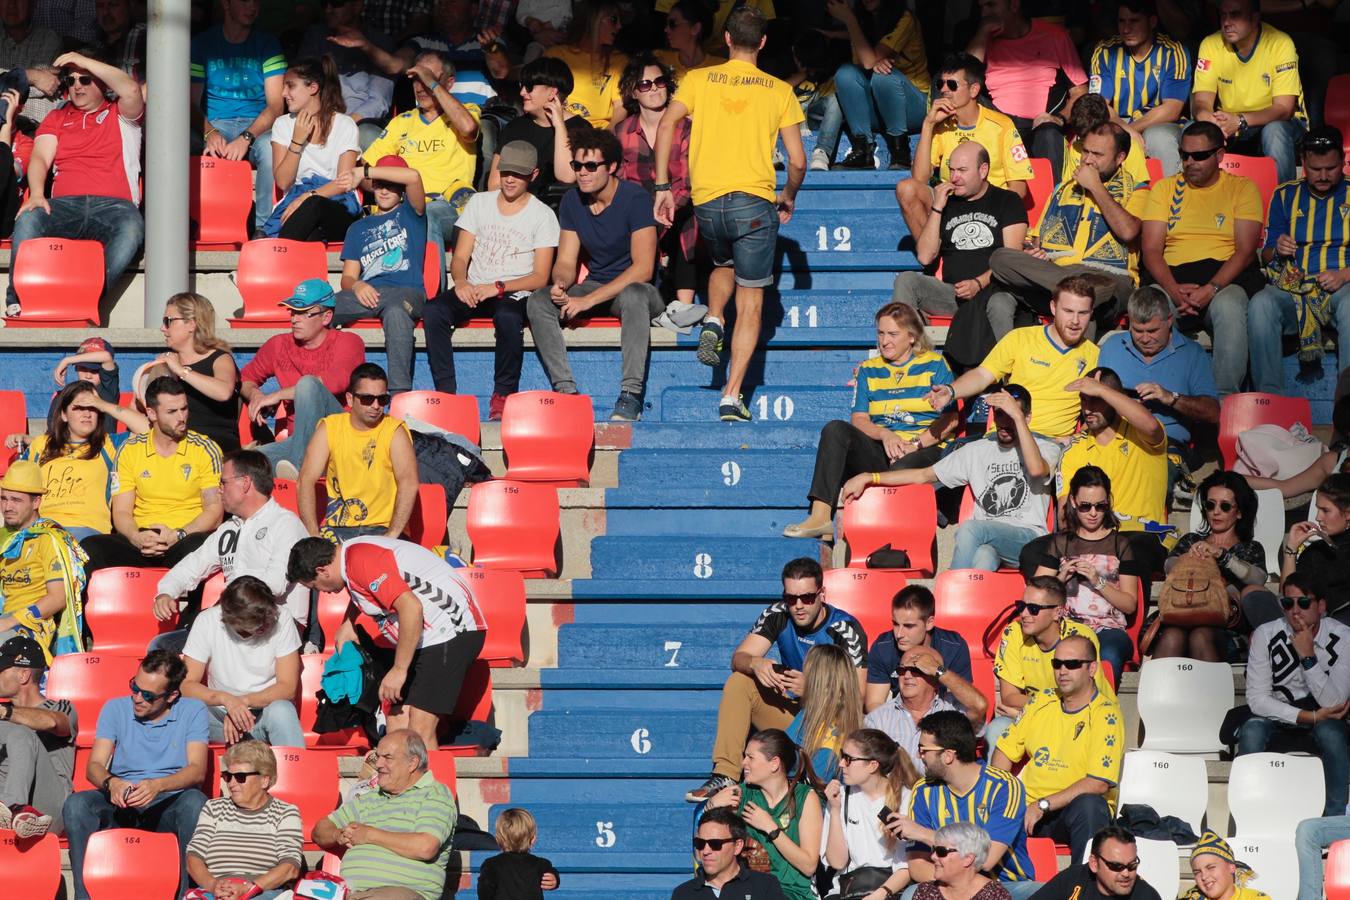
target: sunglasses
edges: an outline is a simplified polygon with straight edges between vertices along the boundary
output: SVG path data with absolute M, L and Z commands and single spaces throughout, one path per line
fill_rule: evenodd
M 133 678 L 129 682 L 129 689 L 133 696 L 140 696 L 146 703 L 153 703 L 168 696 L 172 691 L 166 691 L 158 693 L 151 692 L 141 688 L 137 685 Z
M 921 745 L 917 747 L 918 754 L 930 753 L 928 752 L 939 753 L 943 752 L 946 748 L 935 746 L 923 746 Z
M 798 605 L 808 605 L 815 601 L 819 596 L 819 591 L 801 594 L 792 594 L 785 592 L 782 595 L 783 602 L 790 607 Z
M 1023 612 L 1027 612 L 1034 616 L 1039 614 L 1044 611 L 1058 609 L 1058 605 L 1046 605 L 1031 603 L 1019 600 L 1014 605 L 1014 614 L 1020 616 Z
M 1192 160 L 1201 161 L 1209 159 L 1222 149 L 1222 147 L 1216 147 L 1197 151 L 1191 151 L 1179 150 L 1179 156 L 1184 161 Z
M 722 850 L 724 846 L 733 842 L 733 838 L 715 839 L 705 839 L 696 837 L 692 840 L 695 851 L 701 851 L 706 848 L 716 851 Z
M 392 396 L 388 393 L 377 394 L 359 393 L 353 393 L 352 395 L 355 400 L 362 405 L 368 406 L 377 404 L 381 406 L 387 406 L 390 402 Z
M 667 76 L 659 76 L 655 79 L 643 79 L 637 82 L 636 86 L 636 90 L 641 93 L 645 93 L 655 88 L 669 88 L 671 81 Z
M 68 74 L 67 78 L 71 84 L 77 84 L 83 86 L 88 86 L 93 84 L 95 80 L 92 76 L 81 74 Z
M 68 408 L 68 412 L 79 412 L 98 413 L 99 411 L 96 407 L 80 405 L 72 405 Z
M 932 851 L 933 855 L 939 858 L 945 858 L 950 855 L 959 855 L 959 851 L 955 848 L 942 846 L 933 846 Z
M 1054 670 L 1067 669 L 1074 672 L 1096 660 L 1078 659 L 1063 659 L 1055 658 L 1051 660 L 1051 665 Z
M 172 322 L 185 321 L 189 321 L 189 319 L 185 317 L 180 317 L 164 316 L 162 319 L 162 325 L 166 328 L 170 326 Z
M 322 307 L 309 311 L 291 309 L 288 313 L 292 319 L 297 318 L 314 318 L 322 315 L 328 310 Z
M 221 775 L 222 780 L 227 783 L 233 781 L 242 784 L 250 777 L 262 774 L 258 771 L 236 772 L 223 771 Z
M 1297 597 L 1285 596 L 1280 596 L 1280 604 L 1284 610 L 1291 610 L 1296 604 L 1301 610 L 1309 610 L 1314 602 L 1313 598 L 1306 596 Z
M 1235 508 L 1236 504 L 1229 501 L 1225 501 L 1205 500 L 1202 505 L 1205 512 L 1213 512 L 1216 508 L 1222 512 L 1227 513 L 1231 511 Z
M 1105 513 L 1110 511 L 1110 503 L 1106 501 L 1098 502 L 1082 502 L 1074 504 L 1076 509 L 1079 513 L 1099 512 Z
M 571 169 L 575 172 L 579 172 L 583 169 L 588 172 L 593 173 L 607 164 L 602 161 L 591 161 L 581 162 L 574 160 L 570 162 Z
M 840 752 L 840 760 L 846 765 L 861 761 L 865 762 L 876 761 L 872 758 L 866 757 L 858 757 Z
M 916 677 L 924 677 L 925 673 L 918 666 L 899 666 L 895 671 L 896 676 L 912 675 Z
M 1110 871 L 1118 873 L 1129 870 L 1131 872 L 1137 871 L 1142 862 L 1137 858 L 1128 863 L 1110 861 L 1098 856 L 1097 858 L 1099 862 L 1107 867 Z
M 963 87 L 964 83 L 956 79 L 948 78 L 939 82 L 939 85 L 949 91 L 956 91 Z

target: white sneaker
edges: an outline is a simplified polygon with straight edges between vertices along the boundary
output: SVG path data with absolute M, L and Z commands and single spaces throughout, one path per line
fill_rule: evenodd
M 294 464 L 288 460 L 283 459 L 277 462 L 275 466 L 275 476 L 293 481 L 298 480 L 298 470 Z
M 828 171 L 830 167 L 829 155 L 821 148 L 817 147 L 812 151 L 809 164 L 809 170 L 814 171 Z

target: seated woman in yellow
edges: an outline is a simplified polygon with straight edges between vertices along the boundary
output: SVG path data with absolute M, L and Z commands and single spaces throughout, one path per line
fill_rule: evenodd
M 619 86 L 620 77 L 627 63 L 627 57 L 612 48 L 621 27 L 618 5 L 608 0 L 580 0 L 575 7 L 566 43 L 551 47 L 544 55 L 562 60 L 572 72 L 574 82 L 573 89 L 567 99 L 567 110 L 582 117 L 595 128 L 606 129 L 625 118 L 626 114 Z
M 108 534 L 111 530 L 110 497 L 117 445 L 122 443 L 106 432 L 106 420 L 102 413 L 104 405 L 92 384 L 77 380 L 66 386 L 57 397 L 51 430 L 33 440 L 24 458 L 41 466 L 46 493 L 43 499 L 43 514 L 65 529 L 78 540 L 94 534 Z

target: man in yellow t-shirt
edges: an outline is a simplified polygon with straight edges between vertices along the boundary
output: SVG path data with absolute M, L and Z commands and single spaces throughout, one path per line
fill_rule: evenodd
M 935 385 L 929 392 L 929 402 L 939 411 L 957 400 L 977 396 L 1001 381 L 1020 384 L 1032 395 L 1031 431 L 1046 437 L 1065 438 L 1072 434 L 1077 422 L 1079 407 L 1078 395 L 1067 386 L 1097 365 L 1098 347 L 1085 337 L 1093 306 L 1094 284 L 1081 276 L 1073 275 L 1056 284 L 1050 302 L 1052 323 L 1014 329 L 998 342 L 978 367 L 966 372 L 949 385 Z
M 726 18 L 725 42 L 731 55 L 727 63 L 690 72 L 665 111 L 658 129 L 655 151 L 655 218 L 670 227 L 676 209 L 669 181 L 669 162 L 676 123 L 692 114 L 689 160 L 692 199 L 700 233 L 709 248 L 715 267 L 708 281 L 708 313 L 702 323 L 697 358 L 706 365 L 717 366 L 722 360 L 724 313 L 734 294 L 738 319 L 718 413 L 721 421 L 748 422 L 751 417 L 740 391 L 754 350 L 759 343 L 764 288 L 772 283 L 778 228 L 789 220 L 807 168 L 800 127 L 804 115 L 791 87 L 757 68 L 758 54 L 764 45 L 765 15 L 749 6 L 735 9 Z M 772 152 L 780 137 L 787 152 L 787 183 L 776 195 Z
M 1222 131 L 1229 151 L 1271 158 L 1275 161 L 1279 183 L 1296 178 L 1296 150 L 1299 139 L 1308 127 L 1295 46 L 1291 36 L 1261 21 L 1258 0 L 1223 0 L 1219 5 L 1220 30 L 1203 39 L 1198 52 L 1190 107 L 1196 120 L 1215 123 Z
M 1222 129 L 1213 122 L 1192 122 L 1183 132 L 1180 150 L 1183 166 L 1182 174 L 1158 182 L 1151 191 L 1145 208 L 1141 245 L 1143 265 L 1159 287 L 1167 293 L 1177 310 L 1177 327 L 1189 334 L 1203 328 L 1211 334 L 1215 383 L 1221 398 L 1241 390 L 1248 362 L 1247 310 L 1250 297 L 1264 288 L 1265 280 L 1256 263 L 1264 216 L 1260 192 L 1251 180 L 1222 171 L 1224 146 Z
M 154 379 L 146 389 L 144 401 L 152 429 L 146 434 L 133 436 L 118 451 L 111 493 L 113 534 L 88 536 L 81 543 L 90 557 L 85 570 L 91 573 L 103 567 L 171 567 L 200 545 L 223 520 L 223 506 L 220 495 L 222 452 L 213 440 L 188 429 L 187 387 L 177 377 L 165 376 Z
M 297 499 L 301 519 L 311 536 L 324 536 L 337 541 L 368 535 L 401 538 L 417 499 L 419 482 L 416 458 L 406 423 L 385 413 L 390 400 L 387 373 L 377 364 L 364 363 L 353 370 L 346 394 L 348 411 L 323 417 L 310 439 L 297 479 Z M 321 524 L 317 512 L 317 481 L 326 478 L 327 509 Z
M 41 503 L 45 489 L 43 474 L 39 464 L 29 461 L 16 461 L 0 480 L 0 505 L 5 531 L 0 543 L 0 601 L 4 602 L 0 616 L 0 644 L 14 636 L 30 636 L 41 646 L 49 660 L 56 616 L 65 610 L 70 589 L 77 594 L 84 588 L 82 579 L 72 584 L 69 579 L 77 574 L 68 570 L 65 554 L 61 553 L 57 538 L 50 533 L 34 533 L 26 530 L 39 523 Z M 60 529 L 52 520 L 40 520 L 49 527 Z
M 441 52 L 424 50 L 407 72 L 413 79 L 413 93 L 417 107 L 393 118 L 380 135 L 365 151 L 363 161 L 372 166 L 387 155 L 399 155 L 421 176 L 426 195 L 426 214 L 429 237 L 441 246 L 443 271 L 443 244 L 451 240 L 455 223 L 473 188 L 481 111 L 477 105 L 462 103 L 450 93 L 455 81 L 455 69 Z
M 1060 641 L 1054 650 L 1052 664 L 1056 686 L 1054 694 L 1039 694 L 1027 704 L 1019 720 L 998 740 L 989 765 L 1007 771 L 1022 760 L 1028 762 L 1019 776 L 1026 788 L 1025 830 L 1029 836 L 1048 836 L 1069 845 L 1072 859 L 1082 859 L 1094 835 L 1111 822 L 1125 749 L 1124 718 L 1115 695 L 1096 686 L 1095 680 L 1100 669 L 1096 644 L 1085 635 L 1071 635 Z
M 949 181 L 948 162 L 954 149 L 961 144 L 973 141 L 984 147 L 990 159 L 988 181 L 995 186 L 1014 191 L 1023 199 L 1027 198 L 1033 173 L 1027 150 L 1015 125 L 1008 116 L 980 104 L 978 99 L 983 88 L 985 68 L 983 61 L 969 54 L 957 53 L 943 60 L 937 81 L 938 96 L 922 123 L 910 177 L 897 182 L 895 194 L 910 234 L 921 234 L 933 205 L 932 177 L 936 171 L 938 183 Z

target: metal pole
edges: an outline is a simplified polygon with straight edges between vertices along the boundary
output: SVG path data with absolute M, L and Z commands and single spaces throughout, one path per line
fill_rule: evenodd
M 144 326 L 158 328 L 168 296 L 189 289 L 189 220 L 188 211 L 189 177 L 189 4 L 183 0 L 148 0 L 147 83 L 150 89 L 146 109 L 145 219 L 145 261 Z

